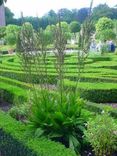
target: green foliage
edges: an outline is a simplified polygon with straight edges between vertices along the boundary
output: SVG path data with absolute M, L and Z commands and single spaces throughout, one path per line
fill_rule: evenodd
M 80 150 L 82 144 L 82 140 L 83 132 L 85 128 L 85 123 L 87 119 L 87 116 L 85 112 L 82 108 L 85 102 L 81 99 L 77 99 L 77 98 L 71 91 L 70 93 L 63 96 L 63 102 L 61 105 L 59 95 L 57 94 L 50 93 L 45 90 L 43 90 L 43 91 L 35 93 L 34 94 L 32 100 L 32 109 L 31 107 L 32 112 L 29 116 L 30 123 L 30 128 L 34 134 L 38 137 L 45 136 L 54 140 L 62 142 L 64 144 L 72 149 L 76 151 Z
M 14 118 L 17 120 L 26 120 L 27 117 L 29 112 L 30 112 L 30 107 L 32 106 L 28 105 L 26 104 L 28 103 L 22 103 L 22 101 L 18 99 L 16 104 L 16 100 L 14 100 L 15 105 L 13 106 L 12 107 L 9 111 L 9 114 Z
M 80 24 L 76 21 L 74 21 L 70 23 L 70 29 L 72 33 L 76 33 L 80 31 Z
M 93 20 L 97 21 L 98 20 L 103 17 L 107 17 L 113 19 L 115 15 L 114 16 L 115 12 L 115 9 L 114 8 L 110 8 L 107 4 L 99 4 L 98 6 L 94 7 L 93 12 Z
M 7 0 L 0 0 L 0 5 L 1 5 L 5 2 L 7 2 Z
M 55 31 L 55 25 L 49 25 L 46 27 L 46 31 L 48 31 L 52 33 Z
M 77 17 L 77 18 L 80 23 L 84 23 L 84 22 L 88 16 L 89 12 L 89 8 L 82 8 L 79 10 L 78 11 L 77 15 L 76 13 Z
M 102 31 L 97 34 L 97 38 L 101 40 L 102 41 L 109 40 L 113 40 L 117 37 L 116 36 L 113 30 L 111 29 L 106 29 Z
M 100 83 L 96 82 L 98 83 L 86 82 L 80 82 L 78 85 L 80 92 L 80 96 L 84 99 L 94 102 L 101 103 L 101 102 L 104 103 L 116 103 L 116 102 L 117 86 L 115 84 L 111 83 Z M 65 86 L 68 88 L 70 87 L 74 90 L 75 90 L 76 84 L 76 82 L 66 80 L 65 82 Z
M 111 19 L 106 17 L 101 17 L 103 18 L 100 18 L 96 25 L 96 37 L 102 41 L 113 40 L 116 38 L 116 35 L 114 31 L 114 23 Z M 109 48 L 106 49 L 102 49 L 102 52 L 104 50 L 105 51 L 109 51 L 107 49 Z
M 52 44 L 53 40 L 53 32 L 52 32 L 54 29 L 54 27 L 51 27 L 49 31 L 49 26 L 48 29 L 44 30 L 42 29 L 38 29 L 40 30 L 36 33 L 38 33 L 37 36 L 37 44 L 39 48 L 40 49 L 45 50 L 46 49 L 48 45 Z
M 5 7 L 5 13 L 6 25 L 11 24 L 16 24 L 17 26 L 17 23 L 15 19 L 14 18 L 14 13 L 12 12 L 11 11 L 8 7 Z
M 114 28 L 114 25 L 112 20 L 106 17 L 101 17 L 103 18 L 100 18 L 96 25 L 96 31 L 97 33 L 101 33 L 102 31 L 106 30 L 110 29 L 109 30 Z
M 95 119 L 92 119 L 88 122 L 87 127 L 87 131 L 85 131 L 85 135 L 87 139 L 90 143 L 94 150 L 96 156 L 112 155 L 117 146 L 116 147 L 117 139 L 117 126 L 114 121 L 108 114 L 109 113 L 104 112 L 102 115 L 98 115 Z
M 17 45 L 19 51 L 20 49 L 22 53 L 22 51 L 27 53 L 28 52 L 32 50 L 34 50 L 35 40 L 34 30 L 32 25 L 31 24 L 27 22 L 26 24 L 25 22 L 21 28 L 21 31 L 19 32 L 20 34 L 18 36 L 18 42 Z
M 6 27 L 0 27 L 0 39 L 4 37 L 6 34 Z
M 58 143 L 56 143 L 44 138 L 34 138 L 33 136 L 29 135 L 26 132 L 27 128 L 28 127 L 20 122 L 19 122 L 12 118 L 7 114 L 0 111 L 0 151 L 2 155 L 9 156 L 23 156 L 61 156 L 75 156 L 75 153 L 72 151 L 68 149 L 67 149 L 62 145 Z
M 71 38 L 71 32 L 70 34 L 69 24 L 68 26 L 67 22 L 61 22 L 61 27 L 62 31 L 64 34 L 66 41 Z M 57 23 L 57 28 L 59 25 L 59 23 Z
M 101 104 L 100 102 L 100 104 L 98 103 L 87 102 L 85 106 L 85 108 L 92 112 L 95 112 L 97 114 L 101 114 L 103 110 L 105 110 L 106 107 L 110 109 L 108 109 L 110 115 L 116 119 L 117 117 L 117 108 L 112 108 L 112 106 L 110 105 Z
M 66 8 L 62 8 L 64 9 L 60 9 L 58 12 L 58 13 L 61 17 L 61 21 L 66 21 L 64 22 L 70 23 L 72 20 L 73 16 L 72 11 Z
M 5 37 L 7 44 L 12 45 L 16 44 L 17 35 L 20 29 L 20 27 L 15 25 L 8 25 L 6 28 L 6 36 Z

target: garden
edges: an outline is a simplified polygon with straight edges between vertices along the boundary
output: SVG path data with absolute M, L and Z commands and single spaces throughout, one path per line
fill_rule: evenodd
M 90 156 L 117 156 L 117 55 L 116 46 L 114 47 L 114 51 L 110 49 L 110 42 L 112 47 L 112 41 L 116 45 L 117 37 L 117 21 L 106 17 L 101 17 L 95 24 L 92 19 L 92 6 L 91 4 L 89 14 L 85 21 L 81 24 L 75 21 L 70 24 L 61 20 L 61 15 L 58 13 L 58 20 L 56 25 L 48 25 L 45 30 L 40 27 L 36 31 L 30 22 L 23 22 L 22 26 L 12 25 L 8 25 L 4 27 L 0 27 L 0 39 L 5 43 L 0 45 L 0 156 Z M 101 42 L 100 50 L 92 51 L 90 50 L 90 46 L 94 39 L 97 43 Z M 74 38 L 75 44 L 68 43 Z

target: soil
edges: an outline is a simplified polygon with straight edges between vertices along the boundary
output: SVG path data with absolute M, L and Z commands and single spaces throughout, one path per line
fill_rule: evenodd
M 108 105 L 110 105 L 114 108 L 117 108 L 117 103 L 111 103 Z
M 108 106 L 112 106 L 112 107 L 117 109 L 117 103 L 101 103 Z
M 7 103 L 9 102 L 5 102 L 1 100 L 0 101 L 0 109 L 6 112 L 11 108 L 11 104 Z

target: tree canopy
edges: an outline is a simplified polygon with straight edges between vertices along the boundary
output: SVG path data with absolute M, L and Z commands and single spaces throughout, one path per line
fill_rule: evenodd
M 70 29 L 72 33 L 76 33 L 80 31 L 80 24 L 76 21 L 74 21 L 70 23 Z
M 99 32 L 100 32 L 106 29 L 113 29 L 114 27 L 113 21 L 109 18 L 105 17 L 101 17 L 103 18 L 100 18 L 96 25 L 96 31 Z
M 105 17 L 101 17 L 103 18 L 100 18 L 96 25 L 96 34 L 97 38 L 103 41 L 106 40 L 115 39 L 116 36 L 114 32 L 114 25 L 113 21 L 109 18 Z
M 0 5 L 1 5 L 5 2 L 7 2 L 7 0 L 0 0 Z

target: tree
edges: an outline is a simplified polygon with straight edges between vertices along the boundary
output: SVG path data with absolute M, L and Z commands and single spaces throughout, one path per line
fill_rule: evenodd
M 16 44 L 17 36 L 20 29 L 20 27 L 15 25 L 8 25 L 6 28 L 6 36 L 5 37 L 7 44 L 13 45 Z
M 0 27 L 0 40 L 2 37 L 3 39 L 6 34 L 5 30 L 6 32 L 6 27 Z
M 14 15 L 8 7 L 5 7 L 5 12 L 6 24 L 13 24 L 14 20 L 14 17 L 13 19 Z
M 78 11 L 78 15 L 77 18 L 78 16 L 78 20 L 81 24 L 82 23 L 86 20 L 87 16 L 88 18 L 89 8 L 82 8 Z
M 93 20 L 97 20 L 96 21 L 103 17 L 107 17 L 110 18 L 112 14 L 112 12 L 108 5 L 106 4 L 101 4 L 99 5 L 93 9 Z
M 37 37 L 38 39 L 38 45 L 40 46 L 39 49 L 42 49 L 40 50 L 44 51 L 50 43 L 51 45 L 53 41 L 53 36 L 52 31 L 46 30 L 48 29 L 44 30 L 42 28 L 40 29 L 39 29 Z
M 77 21 L 78 19 L 78 9 L 72 9 L 72 18 L 73 16 L 72 20 L 74 21 Z
M 103 17 L 107 17 L 113 19 L 117 19 L 117 8 L 113 7 L 115 8 L 111 8 L 106 4 L 101 4 L 99 5 L 93 9 L 93 20 L 96 21 Z
M 66 39 L 66 43 L 67 41 L 67 40 L 71 38 L 71 32 L 70 34 L 69 24 L 68 26 L 67 22 L 61 22 L 61 25 L 62 33 L 63 31 Z M 57 23 L 57 26 L 59 26 L 59 23 Z
M 27 22 L 23 24 L 19 33 L 21 34 L 18 34 L 18 44 L 20 45 L 17 45 L 18 49 L 22 49 L 21 50 L 20 52 L 24 52 L 24 54 L 28 54 L 26 53 L 34 50 L 35 50 L 35 43 L 36 45 L 35 41 L 35 37 L 34 30 L 32 24 L 31 24 L 28 22 Z
M 45 32 L 49 33 L 50 37 L 50 39 L 52 42 L 54 38 L 53 38 L 56 27 L 55 25 L 48 25 L 45 30 Z
M 111 29 L 106 29 L 98 33 L 96 37 L 98 37 L 96 38 L 102 40 L 100 41 L 112 40 L 116 38 L 116 36 L 113 30 Z
M 57 15 L 54 10 L 50 10 L 47 15 L 50 26 L 52 24 L 56 24 L 57 22 Z
M 0 5 L 1 5 L 5 2 L 7 2 L 7 0 L 0 0 Z
M 58 13 L 60 16 L 61 21 L 66 21 L 64 22 L 70 23 L 72 20 L 73 16 L 72 11 L 68 10 L 70 9 L 62 8 L 64 9 L 60 9 L 58 12 Z
M 116 45 L 117 43 L 117 20 L 115 20 L 114 23 L 114 31 L 116 35 Z
M 80 24 L 76 21 L 74 21 L 70 23 L 70 28 L 71 32 L 75 34 L 76 33 L 80 31 Z
M 99 33 L 102 31 L 104 31 L 106 29 L 113 29 L 114 27 L 113 21 L 109 18 L 105 17 L 101 17 L 103 18 L 100 18 L 96 25 L 96 32 Z
M 116 35 L 115 37 L 114 28 L 114 24 L 112 20 L 106 17 L 102 17 L 104 18 L 100 18 L 96 25 L 96 37 L 101 40 L 103 41 L 113 39 L 115 39 Z

